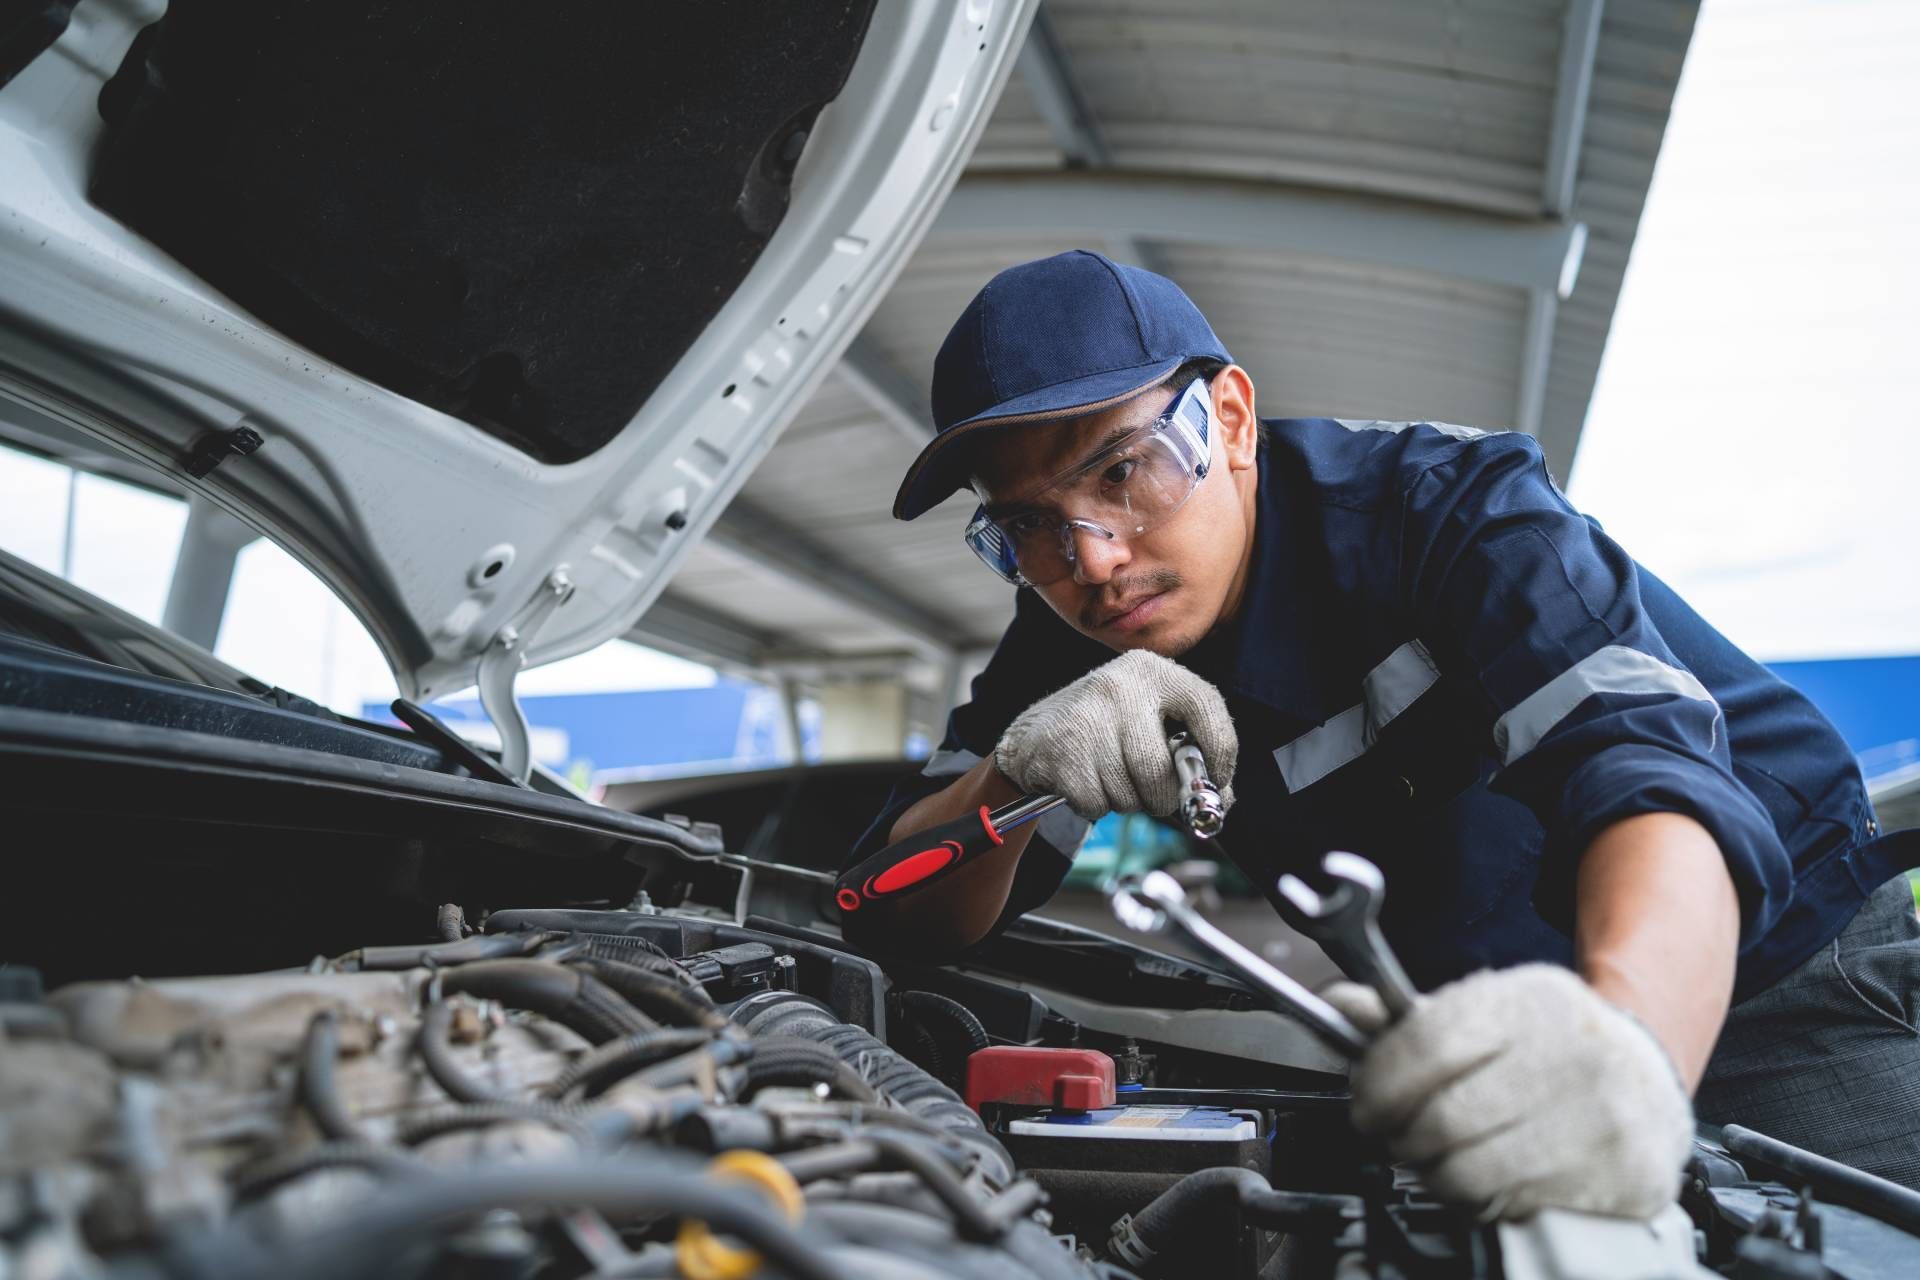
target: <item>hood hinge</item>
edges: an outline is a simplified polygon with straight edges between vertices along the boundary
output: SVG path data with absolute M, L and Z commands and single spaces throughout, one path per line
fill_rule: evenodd
M 575 585 L 563 566 L 550 573 L 529 605 L 515 619 L 496 634 L 479 659 L 477 683 L 481 704 L 500 738 L 500 766 L 522 784 L 527 783 L 531 775 L 530 728 L 513 686 L 525 662 L 526 647 L 549 616 L 573 594 Z

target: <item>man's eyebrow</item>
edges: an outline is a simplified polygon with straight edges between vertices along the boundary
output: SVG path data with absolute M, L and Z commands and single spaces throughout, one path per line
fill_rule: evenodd
M 1084 467 L 1099 455 L 1145 427 L 1151 425 L 1153 420 L 1149 422 L 1116 427 L 1096 444 L 1085 451 L 1077 462 L 1061 469 L 1054 474 L 1054 479 L 1075 472 Z M 1029 509 L 1031 505 L 1023 500 L 1006 503 L 985 503 L 982 508 L 989 517 L 996 519 Z

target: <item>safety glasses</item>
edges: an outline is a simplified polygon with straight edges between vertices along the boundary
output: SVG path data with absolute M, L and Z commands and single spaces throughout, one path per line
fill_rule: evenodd
M 1210 462 L 1210 392 L 1205 379 L 1194 379 L 1163 414 L 1051 480 L 1034 493 L 994 517 L 979 507 L 963 534 L 968 544 L 988 567 L 1008 582 L 1044 587 L 1073 574 L 1079 533 L 1114 542 L 1142 535 L 1170 519 L 1182 507 L 1207 472 Z

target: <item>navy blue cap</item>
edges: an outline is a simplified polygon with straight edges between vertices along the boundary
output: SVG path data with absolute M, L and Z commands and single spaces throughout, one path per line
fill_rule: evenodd
M 1109 407 L 1160 384 L 1188 359 L 1205 358 L 1230 363 L 1232 359 L 1200 311 L 1172 280 L 1083 249 L 1015 266 L 999 273 L 975 296 L 953 326 L 936 357 L 931 392 L 936 435 L 913 462 L 896 496 L 892 514 L 905 521 L 918 517 L 969 483 L 969 450 L 953 446 L 997 429 L 1079 416 Z

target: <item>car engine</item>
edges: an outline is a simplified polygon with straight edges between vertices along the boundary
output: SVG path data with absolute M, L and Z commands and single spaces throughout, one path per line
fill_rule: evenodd
M 1033 985 L 957 969 L 890 972 L 823 933 L 764 919 L 737 925 L 716 911 L 656 909 L 643 898 L 627 909 L 494 910 L 473 923 L 450 903 L 418 942 L 365 947 L 293 970 L 229 976 L 73 982 L 43 996 L 29 969 L 0 970 L 0 1276 L 21 1280 L 63 1277 L 577 1276 L 1058 1278 L 1169 1275 L 1392 1277 L 1620 1275 L 1872 1276 L 1913 1239 L 1873 1217 L 1749 1175 L 1725 1150 L 1702 1143 L 1681 1208 L 1650 1225 L 1542 1213 L 1528 1224 L 1490 1224 L 1436 1202 L 1349 1128 L 1338 1082 L 1234 1058 L 1168 1040 L 1098 1030 L 1035 997 Z

